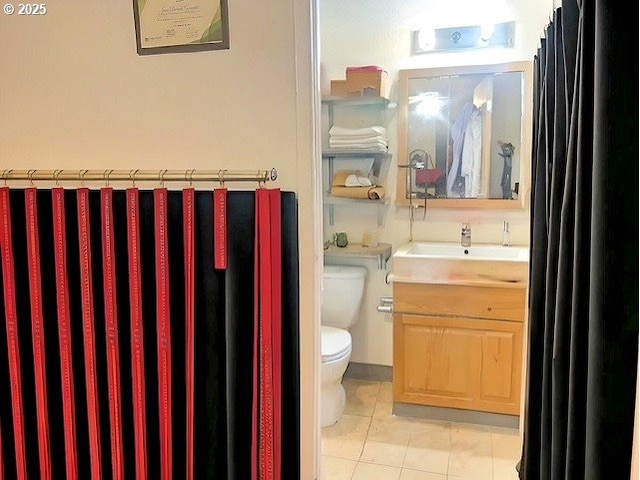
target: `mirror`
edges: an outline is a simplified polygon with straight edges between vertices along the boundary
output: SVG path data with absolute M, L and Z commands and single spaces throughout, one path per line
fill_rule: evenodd
M 427 199 L 430 206 L 469 208 L 524 208 L 527 199 L 531 148 L 531 64 L 527 62 L 504 64 L 400 71 L 399 149 L 399 166 L 417 165 L 425 168 L 398 168 L 398 203 L 407 206 L 409 199 Z

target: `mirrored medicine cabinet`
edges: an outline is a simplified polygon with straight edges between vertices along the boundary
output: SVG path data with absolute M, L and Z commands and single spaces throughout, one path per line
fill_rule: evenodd
M 415 206 L 424 205 L 424 198 L 429 208 L 510 209 L 526 209 L 529 194 L 532 118 L 532 66 L 530 62 L 515 62 L 502 64 L 403 70 L 399 71 L 398 162 L 397 204 L 407 206 L 411 203 Z

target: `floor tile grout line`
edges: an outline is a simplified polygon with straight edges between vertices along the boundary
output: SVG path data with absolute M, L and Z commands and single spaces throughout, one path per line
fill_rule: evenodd
M 380 390 L 380 382 L 376 382 L 378 383 L 378 390 L 376 393 L 376 400 L 374 404 L 373 410 L 370 415 L 367 429 L 362 446 L 359 453 L 354 470 L 349 480 L 353 480 L 356 471 L 364 450 L 365 445 L 366 445 L 373 417 L 377 403 Z
M 452 433 L 453 427 L 452 423 L 449 423 L 449 446 L 448 453 L 447 468 L 447 472 L 446 474 L 448 479 L 450 467 L 451 458 L 452 442 Z
M 491 474 L 491 479 L 495 480 L 494 455 L 493 457 L 493 433 L 490 428 L 489 435 L 491 463 L 491 469 L 492 467 Z
M 358 458 L 358 461 L 360 461 L 365 446 L 368 440 L 368 438 L 372 422 L 374 412 L 377 405 L 379 393 L 380 391 L 380 382 L 376 382 L 378 383 L 378 390 L 376 394 L 376 400 L 374 404 L 373 410 L 369 418 L 369 423 L 360 454 Z
M 405 449 L 401 465 L 401 468 L 404 468 L 405 461 L 408 453 L 409 444 L 411 443 L 411 438 L 413 434 L 410 431 L 409 434 L 406 445 L 405 444 Z

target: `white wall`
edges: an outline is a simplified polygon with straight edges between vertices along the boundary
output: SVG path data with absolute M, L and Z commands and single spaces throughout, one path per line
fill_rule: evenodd
M 387 70 L 395 84 L 392 90 L 392 98 L 397 100 L 398 69 L 497 63 L 532 60 L 552 9 L 552 2 L 521 2 L 514 0 L 491 0 L 480 2 L 469 0 L 360 0 L 346 2 L 342 0 L 321 0 L 320 5 L 321 43 L 321 81 L 323 93 L 328 94 L 330 79 L 344 79 L 346 66 L 378 65 Z M 461 222 L 471 222 L 473 242 L 501 243 L 503 220 L 510 222 L 512 244 L 527 245 L 529 241 L 529 211 L 503 211 L 499 212 L 429 209 L 423 222 L 421 210 L 414 225 L 414 240 L 459 241 Z M 513 49 L 487 49 L 468 52 L 436 53 L 410 57 L 410 32 L 426 24 L 436 28 L 480 24 L 486 21 L 496 22 L 516 20 L 516 43 Z M 392 365 L 392 323 L 390 315 L 379 314 L 375 308 L 380 297 L 391 295 L 391 287 L 384 283 L 384 271 L 377 270 L 374 261 L 350 261 L 364 264 L 369 268 L 370 274 L 361 320 L 351 330 L 354 339 L 352 361 L 385 365 Z M 376 225 L 376 211 L 374 207 L 365 206 L 357 208 L 336 207 L 335 225 L 329 225 L 325 214 L 324 231 L 327 240 L 334 231 L 345 231 L 353 242 L 359 242 L 364 231 Z M 393 202 L 385 216 L 385 221 L 379 232 L 380 241 L 391 243 L 395 249 L 409 240 L 408 208 L 397 208 Z M 389 151 L 395 155 L 386 177 L 382 182 L 390 198 L 395 200 L 397 135 L 397 118 L 390 112 L 388 125 Z
M 242 0 L 229 0 L 230 50 L 140 57 L 136 53 L 132 0 L 70 0 L 49 2 L 47 15 L 36 17 L 0 14 L 0 169 L 106 169 L 258 169 L 277 168 L 280 176 L 274 186 L 298 192 L 300 220 L 302 411 L 302 478 L 313 478 L 316 467 L 316 334 L 318 320 L 314 303 L 320 288 L 313 269 L 321 254 L 320 242 L 313 239 L 317 228 L 313 176 L 312 97 L 316 90 L 312 80 L 311 29 L 312 2 L 280 0 L 265 3 Z

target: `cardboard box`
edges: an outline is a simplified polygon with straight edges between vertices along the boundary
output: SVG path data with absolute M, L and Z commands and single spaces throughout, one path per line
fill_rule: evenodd
M 347 88 L 347 80 L 331 80 L 331 96 L 341 97 L 348 95 Z
M 355 93 L 356 95 L 369 96 L 377 96 L 389 99 L 391 82 L 386 71 L 382 70 L 351 69 L 347 69 L 346 78 L 346 91 Z

